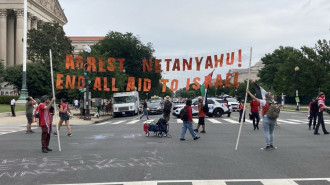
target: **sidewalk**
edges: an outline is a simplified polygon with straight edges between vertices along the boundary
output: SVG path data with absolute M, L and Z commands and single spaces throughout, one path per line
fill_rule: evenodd
M 27 121 L 26 114 L 25 116 L 25 111 L 19 111 L 21 112 L 16 112 L 16 117 L 12 117 L 10 112 L 6 113 L 0 113 L 0 124 L 15 124 L 20 125 L 25 124 L 26 126 Z M 71 120 L 70 118 L 70 125 L 84 125 L 93 124 L 111 119 L 113 117 L 109 115 L 98 117 L 100 118 L 95 118 L 92 116 L 91 116 L 91 120 L 87 120 L 79 119 L 79 110 L 71 110 L 74 116 Z M 32 123 L 32 127 L 37 126 L 36 122 Z M 91 115 L 93 115 L 94 114 L 94 110 L 91 110 Z M 52 124 L 56 124 L 55 121 L 55 116 L 54 118 L 54 123 Z M 57 117 L 57 121 L 59 121 L 59 117 Z

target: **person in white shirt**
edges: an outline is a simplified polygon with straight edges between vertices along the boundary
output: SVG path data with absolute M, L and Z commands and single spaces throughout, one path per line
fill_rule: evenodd
M 16 116 L 15 113 L 15 99 L 13 98 L 10 103 L 11 107 L 12 116 L 15 117 Z
M 74 100 L 75 109 L 76 111 L 79 107 L 79 102 L 76 98 L 76 100 Z

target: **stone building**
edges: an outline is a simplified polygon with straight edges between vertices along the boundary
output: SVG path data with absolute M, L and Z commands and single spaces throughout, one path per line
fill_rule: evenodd
M 260 61 L 255 64 L 255 65 L 251 67 L 250 72 L 250 79 L 253 80 L 257 80 L 260 78 L 256 75 L 259 73 L 259 69 L 260 70 L 264 67 L 264 63 L 263 65 L 262 61 Z M 229 73 L 233 73 L 233 75 L 236 71 L 237 72 L 239 73 L 238 78 L 238 82 L 244 82 L 244 80 L 247 80 L 249 76 L 248 73 L 249 75 L 249 70 L 248 68 L 246 69 L 232 69 L 227 72 Z
M 0 59 L 4 64 L 6 66 L 10 66 L 19 65 L 23 63 L 23 46 L 24 12 L 24 0 L 0 0 Z M 45 22 L 56 22 L 62 25 L 66 24 L 68 22 L 66 17 L 58 1 L 59 0 L 27 0 L 27 11 L 28 15 L 27 20 L 27 29 L 37 29 L 39 25 L 43 24 Z
M 72 41 L 72 46 L 74 47 L 74 51 L 73 53 L 74 55 L 78 55 L 81 50 L 82 52 L 85 45 L 91 46 L 95 44 L 99 41 L 105 38 L 106 37 L 81 37 L 73 36 L 68 38 Z

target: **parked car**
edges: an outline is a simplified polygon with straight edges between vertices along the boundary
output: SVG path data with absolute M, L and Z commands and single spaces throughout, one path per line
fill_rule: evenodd
M 211 117 L 213 116 L 217 117 L 221 117 L 223 114 L 228 113 L 229 110 L 227 102 L 226 104 L 223 99 L 215 98 L 209 98 L 207 99 L 208 103 L 209 111 L 207 114 L 207 116 Z M 193 116 L 198 115 L 198 101 L 196 100 L 192 102 L 192 114 Z M 178 106 L 174 109 L 173 107 L 173 115 L 177 116 L 179 119 L 180 115 L 180 112 L 181 110 L 185 105 L 182 104 L 181 106 L 175 105 Z
M 163 105 L 162 107 L 161 102 L 157 101 L 158 102 L 152 102 L 148 103 L 148 114 L 162 114 L 163 112 Z
M 226 99 L 228 102 L 229 109 L 233 110 L 231 111 L 233 112 L 238 111 L 238 107 L 239 103 L 235 98 L 226 98 Z

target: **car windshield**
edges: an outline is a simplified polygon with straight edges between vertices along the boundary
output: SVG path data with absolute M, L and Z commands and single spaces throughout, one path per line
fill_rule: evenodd
M 227 98 L 227 101 L 230 102 L 237 102 L 237 100 L 233 98 Z
M 151 108 L 157 108 L 161 107 L 160 103 L 158 102 L 154 102 L 156 103 L 150 103 L 147 105 Z
M 120 104 L 129 103 L 133 103 L 134 101 L 134 96 L 124 96 L 120 97 L 114 97 L 114 104 Z

